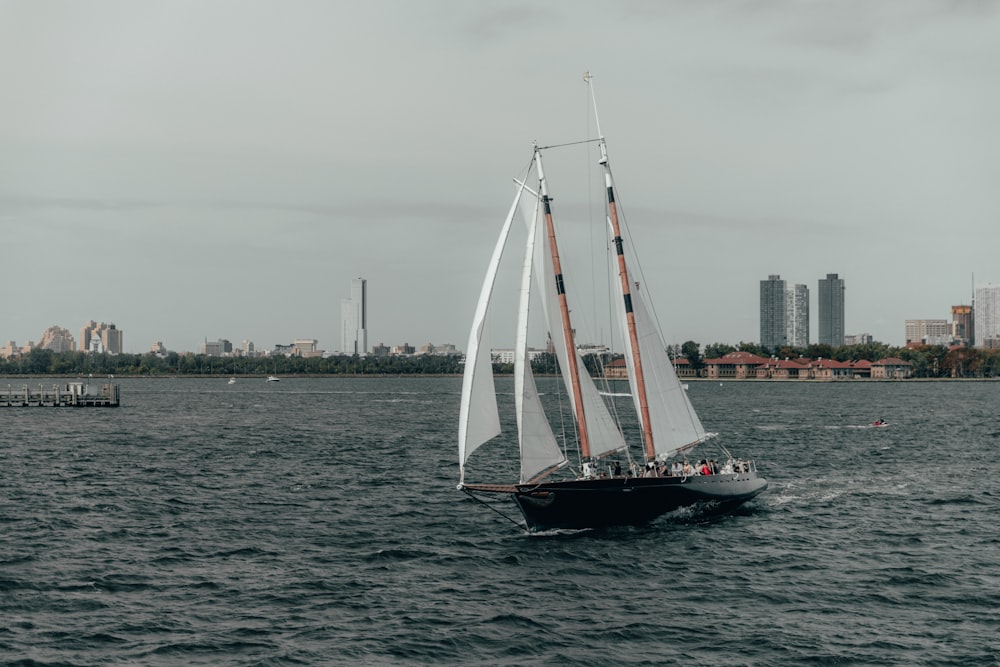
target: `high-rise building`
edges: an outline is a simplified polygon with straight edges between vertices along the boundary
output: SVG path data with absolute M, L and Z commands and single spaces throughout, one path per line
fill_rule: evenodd
M 233 351 L 232 343 L 226 339 L 220 339 L 211 342 L 206 339 L 201 347 L 201 354 L 208 356 L 231 356 Z
M 818 280 L 818 343 L 838 347 L 843 346 L 845 331 L 845 320 L 844 315 L 845 291 L 844 280 L 839 278 L 837 273 L 827 274 L 826 278 Z
M 115 324 L 98 323 L 92 320 L 85 324 L 81 330 L 79 346 L 79 351 L 115 354 L 119 354 L 123 352 L 122 341 L 122 331 L 116 328 Z
M 905 340 L 906 344 L 914 343 L 932 345 L 948 345 L 952 339 L 949 322 L 942 319 L 931 320 L 925 319 L 906 319 L 905 324 Z
M 786 308 L 786 281 L 780 279 L 780 275 L 772 274 L 765 280 L 760 280 L 760 343 L 762 347 L 772 351 L 787 344 L 785 316 Z
M 781 346 L 807 347 L 809 343 L 809 291 L 807 286 L 801 284 L 790 287 L 776 274 L 771 274 L 767 280 L 760 281 L 760 338 L 762 346 L 775 353 Z
M 951 310 L 950 335 L 955 342 L 969 346 L 973 344 L 973 335 L 974 329 L 972 320 L 973 316 L 971 305 L 952 305 Z
M 367 281 L 363 278 L 356 278 L 351 281 L 351 297 L 342 301 L 342 353 L 352 355 L 364 355 L 367 351 Z
M 974 324 L 975 347 L 986 347 L 986 341 L 991 341 L 1000 337 L 1000 286 L 991 286 L 982 287 L 975 289 Z
M 803 348 L 809 346 L 809 291 L 806 285 L 797 284 L 786 290 L 785 319 L 785 326 L 787 345 Z
M 72 351 L 76 349 L 75 341 L 70 333 L 67 329 L 54 325 L 44 331 L 40 342 L 37 346 L 41 349 L 51 350 L 58 353 Z
M 952 317 L 951 326 L 951 334 L 955 341 L 971 347 L 974 343 L 973 307 L 970 305 L 956 305 L 951 308 Z

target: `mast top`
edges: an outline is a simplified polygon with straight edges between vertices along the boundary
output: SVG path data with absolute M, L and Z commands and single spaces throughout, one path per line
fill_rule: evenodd
M 589 70 L 584 73 L 583 79 L 587 83 L 590 93 L 592 104 L 594 111 L 594 116 L 601 153 L 601 159 L 599 163 L 606 166 L 608 161 L 605 139 L 601 131 L 598 110 L 596 100 L 596 96 L 593 84 L 593 76 Z

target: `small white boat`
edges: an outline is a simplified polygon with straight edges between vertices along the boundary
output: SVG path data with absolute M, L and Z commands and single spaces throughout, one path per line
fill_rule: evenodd
M 236 383 L 236 379 L 235 377 L 231 377 L 228 381 L 228 385 L 232 385 Z
M 275 376 L 271 375 L 270 377 L 269 375 L 266 381 L 269 382 L 277 382 L 281 379 Z

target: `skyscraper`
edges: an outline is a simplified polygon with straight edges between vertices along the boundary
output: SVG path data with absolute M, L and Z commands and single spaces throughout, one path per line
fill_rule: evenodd
M 974 330 L 972 318 L 973 309 L 971 305 L 953 305 L 951 308 L 952 319 L 951 324 L 951 335 L 955 340 L 971 347 L 974 343 Z
M 818 280 L 818 343 L 838 347 L 843 345 L 845 331 L 844 314 L 845 310 L 844 305 L 845 291 L 844 280 L 839 278 L 837 273 L 827 274 L 826 278 Z
M 760 343 L 762 347 L 772 351 L 787 344 L 785 316 L 786 308 L 786 281 L 782 280 L 778 274 L 772 274 L 765 280 L 760 280 Z
M 787 345 L 803 348 L 809 346 L 809 291 L 806 285 L 797 284 L 786 290 L 785 322 Z
M 367 351 L 367 297 L 366 278 L 356 278 L 351 281 L 351 297 L 342 301 L 342 353 L 352 355 L 364 355 Z
M 986 286 L 975 289 L 974 325 L 975 347 L 983 347 L 986 340 L 1000 338 L 1000 286 Z

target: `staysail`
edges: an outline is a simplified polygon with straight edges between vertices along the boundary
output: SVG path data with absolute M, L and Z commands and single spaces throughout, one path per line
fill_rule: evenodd
M 514 353 L 515 400 L 519 439 L 520 461 L 520 481 L 524 483 L 545 471 L 557 468 L 567 461 L 561 450 L 542 407 L 528 357 L 528 335 L 532 272 L 534 261 L 535 234 L 539 212 L 537 204 L 530 213 L 524 210 L 528 231 L 522 268 L 516 342 Z

